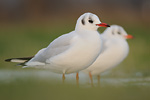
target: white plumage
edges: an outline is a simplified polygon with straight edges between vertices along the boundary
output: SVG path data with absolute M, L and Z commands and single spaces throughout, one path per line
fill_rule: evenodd
M 96 59 L 100 53 L 102 47 L 102 43 L 101 38 L 97 30 L 100 26 L 103 27 L 109 27 L 109 25 L 102 23 L 96 15 L 91 13 L 86 13 L 82 15 L 81 15 L 77 21 L 77 23 L 74 31 L 71 32 L 63 35 L 57 38 L 49 44 L 49 46 L 45 48 L 40 50 L 33 58 L 28 61 L 26 59 L 25 66 L 23 67 L 28 67 L 43 68 L 50 69 L 51 71 L 64 74 L 69 73 L 78 73 L 79 71 L 84 69 L 90 66 Z M 9 59 L 5 61 L 12 61 L 12 59 Z
M 98 26 L 95 24 L 99 24 L 101 23 L 98 17 L 95 15 L 91 13 L 85 13 L 78 19 L 77 24 L 75 30 L 67 34 L 65 34 L 59 37 L 52 42 L 50 44 L 48 47 L 41 50 L 29 61 L 25 64 L 26 66 L 31 67 L 36 67 L 52 69 L 50 70 L 59 73 L 72 73 L 77 72 L 86 68 L 92 64 L 95 60 L 99 54 L 101 49 L 101 39 L 99 34 L 97 31 Z M 89 23 L 88 21 L 89 19 L 93 20 L 93 23 Z M 84 20 L 84 24 L 83 25 L 82 20 Z
M 129 52 L 129 48 L 128 44 L 126 40 L 128 38 L 132 38 L 132 36 L 131 35 L 127 35 L 127 34 L 124 29 L 120 26 L 116 25 L 112 25 L 112 26 L 106 29 L 103 33 L 104 34 L 101 34 L 103 42 L 103 46 L 101 54 L 99 56 L 93 64 L 83 71 L 89 74 L 91 78 L 92 81 L 92 75 L 99 75 L 103 72 L 108 70 L 116 66 L 122 62 L 127 56 Z

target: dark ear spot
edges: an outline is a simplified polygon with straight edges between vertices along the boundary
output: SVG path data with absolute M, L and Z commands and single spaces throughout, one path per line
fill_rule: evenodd
M 84 17 L 81 21 L 84 26 L 85 24 Z
M 119 35 L 122 33 L 118 32 Z
M 112 31 L 113 36 L 114 34 L 114 32 Z

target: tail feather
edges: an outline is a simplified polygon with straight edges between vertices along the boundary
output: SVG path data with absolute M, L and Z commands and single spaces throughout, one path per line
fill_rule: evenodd
M 28 57 L 16 58 L 12 58 L 4 60 L 7 62 L 13 62 L 20 63 L 24 63 L 28 61 L 33 58 L 33 56 L 32 57 Z

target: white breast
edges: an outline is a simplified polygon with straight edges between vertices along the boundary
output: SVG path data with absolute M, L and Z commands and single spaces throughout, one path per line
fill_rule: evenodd
M 124 40 L 120 40 L 116 41 L 116 39 L 113 43 L 111 40 L 110 44 L 108 40 L 106 44 L 106 41 L 104 45 L 107 45 L 106 49 L 104 50 L 106 51 L 103 51 L 94 63 L 89 67 L 85 70 L 85 72 L 89 72 L 89 71 L 93 74 L 91 75 L 96 75 L 100 74 L 100 73 L 110 69 L 116 66 L 122 62 L 126 57 L 128 55 L 129 49 L 128 43 Z
M 71 73 L 79 71 L 88 67 L 89 66 L 95 61 L 99 54 L 101 50 L 100 51 L 101 47 L 101 41 L 99 33 L 96 30 L 95 34 L 93 31 L 93 33 L 89 33 L 87 32 L 84 37 L 84 35 L 76 35 L 72 41 L 72 45 L 73 44 L 71 48 L 65 52 L 57 56 L 50 58 L 49 61 L 50 65 L 47 66 L 52 69 L 56 72 L 59 71 L 59 73 Z M 60 70 L 57 70 L 58 69 Z

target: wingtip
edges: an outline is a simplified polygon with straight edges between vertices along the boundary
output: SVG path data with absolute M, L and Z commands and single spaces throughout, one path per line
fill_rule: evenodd
M 11 62 L 12 59 L 5 59 L 5 62 Z
M 16 58 L 10 58 L 5 60 L 6 62 L 10 62 L 23 63 L 28 61 L 34 57 L 32 56 L 33 57 L 28 57 Z

